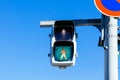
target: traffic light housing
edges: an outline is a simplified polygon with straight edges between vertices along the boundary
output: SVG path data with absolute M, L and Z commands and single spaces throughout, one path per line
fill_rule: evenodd
M 50 54 L 51 52 L 50 60 L 51 58 L 51 63 L 53 66 L 57 66 L 61 68 L 61 67 L 65 67 L 64 68 L 69 66 L 73 66 L 75 63 L 77 53 L 76 50 L 76 36 L 74 24 L 72 21 L 56 21 L 53 26 L 52 28 L 51 39 L 51 47 Z

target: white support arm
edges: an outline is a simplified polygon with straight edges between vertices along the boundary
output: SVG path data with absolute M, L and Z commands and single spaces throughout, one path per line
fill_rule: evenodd
M 70 20 L 68 21 L 73 21 L 76 27 L 77 26 L 100 26 L 101 24 L 101 19 L 82 19 L 80 20 Z M 40 27 L 50 27 L 54 25 L 55 21 L 40 21 Z
M 55 21 L 40 21 L 40 27 L 50 27 L 54 25 Z

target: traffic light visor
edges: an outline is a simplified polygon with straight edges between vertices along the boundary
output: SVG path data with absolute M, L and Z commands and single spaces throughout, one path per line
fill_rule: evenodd
M 72 61 L 73 57 L 73 45 L 67 44 L 63 44 L 60 42 L 58 42 L 62 44 L 58 45 L 60 44 L 56 44 L 54 47 L 54 55 L 53 53 L 55 61 L 63 62 L 64 61 Z
M 72 51 L 72 46 L 59 46 L 55 47 L 55 52 L 54 57 L 55 55 L 55 61 L 72 61 L 73 54 Z
M 60 40 L 72 40 L 74 33 L 74 25 L 72 21 L 56 21 L 54 26 L 55 26 L 54 30 L 55 38 L 57 41 Z

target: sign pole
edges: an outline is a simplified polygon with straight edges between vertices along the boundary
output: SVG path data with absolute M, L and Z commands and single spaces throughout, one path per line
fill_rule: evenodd
M 105 30 L 105 34 L 104 39 L 105 37 L 104 42 L 104 47 L 105 51 L 104 56 L 104 80 L 118 80 L 118 43 L 117 28 L 117 19 L 113 18 L 115 17 L 111 17 L 105 16 L 103 14 L 102 18 L 103 20 L 102 24 Z

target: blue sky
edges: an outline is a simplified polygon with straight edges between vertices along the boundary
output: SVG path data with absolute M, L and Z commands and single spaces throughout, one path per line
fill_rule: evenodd
M 97 10 L 94 4 L 93 0 L 40 0 L 19 0 L 21 1 L 15 0 L 1 0 L 0 3 L 0 80 L 104 80 L 104 52 L 103 48 L 97 46 L 99 37 L 101 35 L 99 31 L 95 28 L 91 26 L 82 27 L 78 27 L 77 29 L 78 35 L 77 44 L 79 56 L 76 61 L 76 65 L 74 67 L 70 67 L 65 70 L 61 70 L 56 67 L 52 67 L 50 64 L 50 60 L 47 56 L 49 52 L 50 40 L 48 36 L 48 35 L 51 31 L 51 28 L 40 28 L 39 23 L 40 21 L 45 20 L 58 20 L 79 19 L 83 19 L 100 18 L 101 16 L 100 12 Z M 120 65 L 120 58 L 119 60 L 119 67 Z M 120 74 L 120 69 L 119 72 Z

